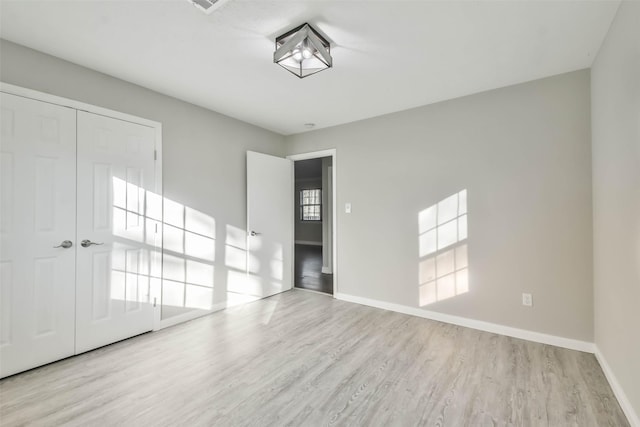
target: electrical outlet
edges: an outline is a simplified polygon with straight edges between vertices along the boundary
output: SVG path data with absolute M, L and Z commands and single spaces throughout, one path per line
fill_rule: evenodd
M 345 206 L 345 213 L 350 214 L 352 209 L 351 207 L 351 203 L 346 203 Z
M 522 305 L 525 306 L 532 307 L 533 303 L 532 298 L 532 294 L 527 293 L 523 293 L 522 296 Z

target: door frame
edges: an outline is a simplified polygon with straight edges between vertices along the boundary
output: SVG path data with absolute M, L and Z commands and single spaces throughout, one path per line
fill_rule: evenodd
M 338 293 L 338 271 L 337 242 L 337 156 L 337 148 L 323 150 L 289 155 L 285 158 L 295 161 L 304 160 L 327 157 L 332 157 L 332 213 L 332 228 L 331 232 L 332 236 L 332 256 L 333 278 L 333 293 L 332 297 L 335 298 Z M 296 215 L 294 215 L 292 225 L 292 230 L 295 234 L 295 223 Z M 295 239 L 294 237 L 292 252 L 295 257 Z M 295 175 L 295 166 L 291 172 Z M 295 184 L 295 176 L 293 176 L 293 181 Z M 292 278 L 295 280 L 295 273 Z M 295 266 L 295 262 L 292 262 L 293 266 Z M 297 197 L 294 193 L 293 198 Z M 295 207 L 295 198 L 294 205 Z
M 155 129 L 155 149 L 156 153 L 155 172 L 155 187 L 152 191 L 164 199 L 163 193 L 162 170 L 162 123 L 113 110 L 39 91 L 7 83 L 0 81 L 0 92 L 70 108 L 129 122 L 149 127 Z M 153 331 L 161 329 L 161 308 L 162 304 L 161 291 L 161 286 L 162 277 L 159 277 L 160 283 L 158 289 L 151 289 L 151 297 L 154 307 L 154 314 Z M 155 239 L 154 247 L 161 252 L 159 259 L 154 261 L 161 263 L 155 266 L 162 272 L 162 254 L 163 248 L 162 239 L 163 229 L 162 223 Z

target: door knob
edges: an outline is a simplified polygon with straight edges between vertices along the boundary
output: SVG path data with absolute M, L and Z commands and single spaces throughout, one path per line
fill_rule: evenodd
M 251 236 L 257 236 L 263 234 L 259 232 L 257 232 L 252 230 L 250 233 Z
M 87 239 L 81 241 L 81 246 L 86 248 L 92 245 L 103 245 L 103 243 L 101 243 L 93 242 Z
M 56 246 L 53 247 L 56 248 L 62 248 L 67 249 L 72 247 L 73 245 L 73 243 L 69 240 L 64 240 L 60 245 Z

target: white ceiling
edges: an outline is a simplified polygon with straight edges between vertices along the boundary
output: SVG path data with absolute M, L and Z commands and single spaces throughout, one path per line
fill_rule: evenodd
M 314 122 L 319 129 L 591 66 L 620 1 L 421 1 L 231 0 L 208 17 L 183 0 L 58 1 L 2 0 L 0 37 L 283 134 L 306 132 L 305 123 Z M 315 26 L 331 39 L 334 68 L 301 80 L 271 62 L 275 37 L 306 21 Z

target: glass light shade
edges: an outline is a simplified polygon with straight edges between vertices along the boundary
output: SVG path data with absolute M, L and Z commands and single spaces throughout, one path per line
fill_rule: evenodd
M 332 59 L 330 53 L 330 43 L 312 27 L 306 23 L 276 38 L 274 57 L 274 62 L 286 69 L 300 78 L 303 78 L 328 68 L 332 67 Z

